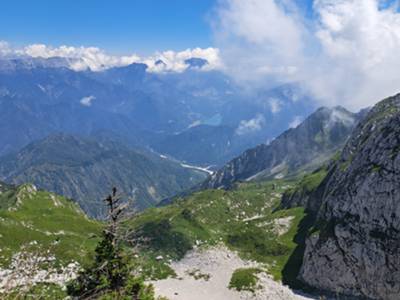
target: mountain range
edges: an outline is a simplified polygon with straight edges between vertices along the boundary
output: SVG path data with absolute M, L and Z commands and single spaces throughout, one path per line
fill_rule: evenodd
M 197 170 L 182 166 L 178 162 L 163 158 L 156 154 L 134 150 L 117 141 L 112 141 L 106 138 L 101 140 L 62 134 L 54 134 L 44 139 L 30 144 L 15 154 L 10 154 L 0 158 L 0 178 L 4 181 L 15 184 L 32 183 L 39 188 L 51 191 L 77 201 L 86 213 L 95 217 L 103 217 L 105 212 L 102 200 L 112 187 L 118 187 L 122 194 L 132 200 L 134 207 L 141 210 L 147 207 L 156 205 L 160 200 L 187 189 L 204 180 L 206 173 Z
M 150 73 L 146 65 L 135 63 L 129 66 L 112 68 L 102 71 L 95 72 L 88 70 L 79 72 L 68 68 L 68 63 L 61 59 L 19 58 L 0 60 L 0 134 L 3 138 L 0 142 L 0 155 L 17 151 L 28 144 L 54 133 L 62 132 L 70 134 L 91 135 L 97 131 L 107 131 L 123 136 L 127 143 L 155 150 L 161 153 L 189 163 L 203 166 L 216 165 L 220 166 L 246 149 L 271 139 L 289 127 L 293 121 L 302 119 L 314 109 L 314 101 L 302 89 L 295 85 L 285 85 L 272 89 L 267 88 L 249 89 L 240 85 L 221 72 L 215 71 L 204 71 L 194 66 L 181 73 Z M 209 133 L 212 129 L 216 130 L 214 136 L 210 138 Z M 197 59 L 190 64 L 200 64 Z
M 208 285 L 228 276 L 230 282 L 219 288 L 265 299 L 272 280 L 283 298 L 281 283 L 320 296 L 366 299 L 398 300 L 400 291 L 400 94 L 383 100 L 372 108 L 353 113 L 342 107 L 313 109 L 311 98 L 295 85 L 247 90 L 220 72 L 201 70 L 207 61 L 199 59 L 187 61 L 189 68 L 181 73 L 151 73 L 143 63 L 96 72 L 71 70 L 64 59 L 0 60 L 0 271 L 1 277 L 15 283 L 14 276 L 30 284 L 41 284 L 48 299 L 66 298 L 64 286 L 92 256 L 103 223 L 90 218 L 104 218 L 106 214 L 103 199 L 115 186 L 138 213 L 124 221 L 123 260 L 162 291 L 161 279 L 182 289 L 200 287 L 204 293 Z M 239 259 L 222 273 L 204 273 L 201 267 L 217 266 L 230 260 L 234 256 Z M 42 258 L 46 263 L 38 266 L 38 273 L 30 272 L 34 257 Z M 10 283 L 0 279 L 0 298 Z M 202 262 L 199 266 L 186 265 L 194 258 Z M 210 249 L 221 256 L 205 256 Z M 176 297 L 181 292 L 168 287 Z M 36 274 L 49 274 L 43 278 Z

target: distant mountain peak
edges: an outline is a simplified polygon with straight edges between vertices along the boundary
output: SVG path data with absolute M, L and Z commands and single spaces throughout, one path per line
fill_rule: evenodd
M 342 106 L 338 105 L 338 106 L 329 107 L 325 106 L 319 107 L 315 112 L 310 115 L 311 116 L 315 114 L 323 113 L 328 114 L 332 114 L 338 112 L 340 112 L 351 115 L 352 114 L 354 114 Z
M 185 65 L 186 63 L 189 67 L 190 68 L 201 68 L 208 64 L 208 62 L 207 60 L 202 58 L 192 57 L 192 58 L 185 60 Z
M 356 120 L 356 114 L 353 113 L 341 106 L 336 106 L 334 107 L 320 107 L 317 111 L 310 115 L 308 119 L 315 119 L 315 120 L 319 119 L 323 123 L 325 127 L 331 127 L 339 123 L 343 124 L 348 127 L 353 125 Z
M 6 58 L 0 59 L 0 71 L 10 71 L 25 70 L 29 70 L 37 68 L 68 68 L 73 60 L 59 57 L 43 58 L 39 57 L 35 58 L 31 57 L 21 57 L 19 58 Z
M 157 66 L 161 66 L 159 65 L 163 66 L 166 66 L 165 62 L 162 60 L 160 59 L 156 61 L 155 64 Z
M 146 71 L 148 69 L 148 65 L 144 63 L 133 63 L 125 67 L 115 67 L 118 69 L 124 69 L 124 68 L 132 70 L 142 71 Z

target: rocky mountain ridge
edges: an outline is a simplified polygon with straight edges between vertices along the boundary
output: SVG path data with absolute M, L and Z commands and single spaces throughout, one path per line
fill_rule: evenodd
M 280 178 L 301 171 L 309 171 L 326 161 L 337 151 L 342 147 L 349 136 L 352 130 L 364 113 L 354 114 L 341 107 L 333 108 L 321 108 L 312 114 L 303 122 L 295 128 L 290 129 L 279 136 L 269 144 L 263 144 L 248 150 L 236 158 L 231 161 L 209 178 L 203 185 L 204 188 L 230 188 L 235 182 L 262 179 Z

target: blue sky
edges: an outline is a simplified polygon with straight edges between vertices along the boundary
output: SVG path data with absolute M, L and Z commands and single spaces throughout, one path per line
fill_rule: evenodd
M 177 51 L 189 48 L 199 47 L 204 48 L 214 46 L 212 30 L 210 26 L 211 12 L 216 5 L 224 0 L 83 0 L 4 0 L 0 5 L 0 39 L 8 42 L 16 47 L 29 44 L 40 43 L 55 46 L 65 45 L 76 46 L 96 46 L 114 54 L 135 53 L 147 55 L 156 51 L 171 50 Z M 295 3 L 300 6 L 309 18 L 313 19 L 312 6 L 313 0 L 296 0 Z M 384 7 L 397 1 L 396 0 L 379 1 Z
M 77 46 L 96 46 L 115 53 L 137 52 L 141 54 L 147 54 L 159 50 L 179 50 L 196 47 L 208 47 L 212 45 L 212 33 L 207 18 L 209 12 L 215 4 L 217 0 L 119 0 L 115 1 L 97 0 L 5 0 L 0 5 L 0 40 L 4 40 L 16 46 L 34 43 L 43 43 L 58 46 L 63 44 Z

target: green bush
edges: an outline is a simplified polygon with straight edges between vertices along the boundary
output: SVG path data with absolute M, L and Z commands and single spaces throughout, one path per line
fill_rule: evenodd
M 258 279 L 257 274 L 261 272 L 261 270 L 256 268 L 242 268 L 234 271 L 231 278 L 229 285 L 230 290 L 231 289 L 235 289 L 239 291 L 249 291 L 253 292 L 257 289 L 257 285 Z

